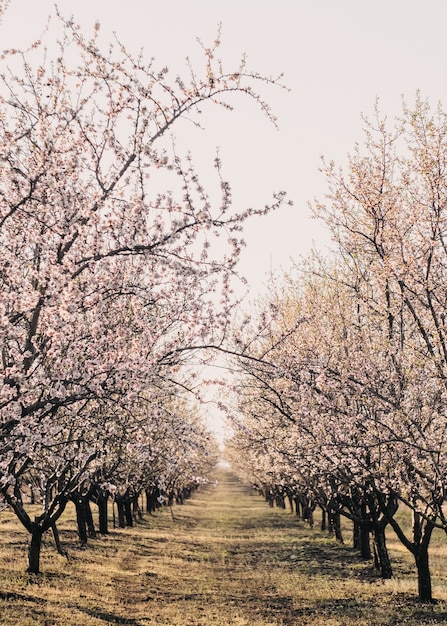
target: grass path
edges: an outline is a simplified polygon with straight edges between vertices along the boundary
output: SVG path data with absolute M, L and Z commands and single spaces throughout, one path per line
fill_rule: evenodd
M 72 520 L 67 518 L 61 526 L 62 539 L 70 545 L 71 561 L 67 562 L 55 554 L 49 540 L 43 556 L 43 575 L 31 580 L 23 572 L 25 568 L 23 534 L 9 529 L 10 520 L 3 512 L 0 516 L 0 534 L 5 540 L 0 556 L 0 624 L 7 626 L 97 626 L 107 624 L 193 626 L 376 626 L 447 624 L 447 605 L 441 602 L 434 606 L 418 605 L 406 587 L 392 581 L 385 583 L 378 581 L 369 564 L 364 563 L 347 547 L 335 545 L 327 535 L 301 526 L 290 512 L 270 508 L 257 496 L 238 483 L 230 473 L 220 472 L 217 484 L 204 487 L 182 506 L 173 507 L 174 520 L 168 508 L 147 517 L 130 530 L 112 532 L 110 536 L 92 541 L 88 549 L 83 551 L 76 547 Z

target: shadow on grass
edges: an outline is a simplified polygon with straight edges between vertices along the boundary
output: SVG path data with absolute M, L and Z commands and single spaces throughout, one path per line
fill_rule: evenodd
M 41 599 L 28 595 L 12 591 L 0 591 L 0 600 L 10 601 L 33 602 L 37 603 L 41 602 Z
M 284 555 L 286 560 L 300 568 L 301 572 L 310 576 L 326 576 L 332 578 L 353 578 L 374 581 L 380 579 L 378 571 L 374 569 L 371 561 L 362 559 L 360 555 L 351 548 L 340 544 L 335 544 L 333 540 L 315 537 L 314 539 L 306 541 L 302 540 L 290 550 L 288 555 Z
M 405 594 L 395 594 L 389 603 L 383 603 L 383 599 L 375 601 L 370 598 L 366 600 L 355 598 L 333 599 L 318 602 L 314 614 L 325 615 L 342 620 L 359 620 L 365 615 L 373 613 L 377 626 L 398 626 L 409 623 L 420 625 L 447 624 L 447 611 L 436 612 L 436 604 L 420 604 L 417 599 L 410 598 Z
M 103 621 L 107 624 L 119 624 L 131 626 L 140 626 L 141 622 L 130 618 L 121 617 L 111 613 L 107 612 L 103 612 L 94 610 L 95 609 L 81 608 L 77 607 L 77 610 L 99 620 Z

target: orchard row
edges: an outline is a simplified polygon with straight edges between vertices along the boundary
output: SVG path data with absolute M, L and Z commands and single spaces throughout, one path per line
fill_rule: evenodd
M 247 323 L 239 344 L 246 346 L 244 358 L 239 359 L 239 377 L 236 384 L 238 403 L 232 410 L 235 434 L 231 443 L 231 461 L 242 477 L 273 497 L 290 497 L 310 509 L 320 505 L 337 531 L 337 518 L 342 514 L 354 522 L 357 546 L 369 556 L 371 535 L 381 576 L 392 577 L 392 567 L 386 547 L 385 528 L 391 528 L 414 557 L 418 575 L 420 600 L 432 601 L 428 546 L 435 527 L 447 530 L 446 504 L 447 486 L 447 116 L 440 106 L 434 111 L 419 97 L 413 109 L 404 108 L 402 117 L 393 128 L 377 113 L 375 119 L 365 122 L 365 142 L 353 152 L 345 169 L 322 162 L 329 189 L 326 201 L 312 204 L 315 215 L 324 221 L 333 234 L 334 250 L 326 256 L 315 254 L 271 286 L 268 302 L 260 307 L 258 325 Z M 395 514 L 402 505 L 413 511 L 412 535 L 407 534 Z

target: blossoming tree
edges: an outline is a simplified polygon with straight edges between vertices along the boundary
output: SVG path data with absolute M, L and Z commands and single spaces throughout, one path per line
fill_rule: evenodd
M 242 243 L 241 227 L 247 218 L 267 212 L 283 203 L 284 193 L 278 193 L 266 208 L 233 211 L 230 187 L 223 177 L 220 159 L 215 160 L 216 178 L 211 190 L 206 190 L 189 155 L 181 154 L 167 135 L 185 118 L 197 124 L 200 108 L 206 104 L 231 108 L 231 97 L 237 92 L 253 100 L 273 120 L 270 109 L 253 85 L 279 84 L 277 80 L 247 71 L 245 63 L 227 72 L 216 55 L 220 40 L 204 50 L 204 71 L 171 78 L 167 69 L 133 56 L 118 42 L 104 53 L 99 46 L 99 24 L 88 39 L 74 22 L 59 16 L 60 34 L 46 49 L 37 41 L 26 54 L 12 49 L 3 55 L 0 76 L 0 323 L 1 334 L 0 393 L 0 490 L 32 536 L 29 570 L 37 572 L 41 534 L 55 524 L 69 497 L 104 460 L 104 455 L 116 449 L 116 433 L 107 416 L 130 415 L 137 398 L 170 396 L 173 384 L 183 389 L 191 386 L 185 366 L 205 348 L 225 343 L 229 315 L 233 306 L 232 283 Z M 32 519 L 23 510 L 28 475 L 50 449 L 57 452 L 50 474 L 42 478 L 48 495 L 41 514 Z M 49 50 L 59 47 L 51 60 Z
M 390 524 L 408 550 L 413 554 L 418 574 L 419 599 L 432 601 L 428 548 L 434 527 L 446 528 L 444 507 L 446 487 L 445 388 L 446 373 L 445 326 L 447 163 L 447 117 L 440 106 L 433 113 L 427 103 L 418 98 L 413 109 L 404 107 L 403 117 L 391 130 L 377 112 L 375 121 L 366 123 L 365 145 L 350 156 L 346 171 L 331 163 L 322 165 L 330 183 L 326 201 L 313 204 L 315 213 L 331 228 L 337 247 L 335 263 L 313 262 L 290 287 L 279 303 L 274 297 L 264 314 L 273 329 L 251 358 L 269 360 L 269 368 L 261 378 L 257 369 L 258 392 L 277 416 L 282 414 L 298 432 L 298 457 L 313 448 L 320 485 L 333 486 L 345 513 L 355 514 L 352 497 L 368 503 L 367 522 L 380 527 Z M 398 503 L 409 507 L 413 515 L 412 535 L 408 537 L 394 515 Z M 285 326 L 283 313 L 278 319 L 277 310 L 293 311 Z

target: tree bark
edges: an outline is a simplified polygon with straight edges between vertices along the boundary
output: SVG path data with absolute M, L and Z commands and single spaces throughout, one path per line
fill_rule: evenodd
M 118 516 L 118 527 L 121 528 L 125 528 L 126 524 L 124 505 L 123 498 L 120 496 L 116 496 L 115 501 L 117 506 Z
M 329 512 L 329 525 L 330 531 L 335 537 L 336 541 L 343 544 L 344 542 L 342 534 L 341 527 L 340 513 L 334 509 Z
M 374 548 L 375 566 L 380 572 L 381 578 L 386 579 L 390 579 L 393 575 L 393 571 L 386 544 L 385 528 L 393 518 L 398 508 L 398 502 L 394 494 L 390 493 L 386 496 L 379 496 L 377 492 L 372 490 L 369 495 L 368 502 L 371 519 L 374 542 Z
M 86 522 L 88 534 L 88 537 L 94 539 L 96 538 L 96 531 L 95 527 L 89 498 L 87 496 L 84 500 L 84 505 Z
M 157 499 L 159 494 L 157 488 L 146 489 L 146 509 L 148 513 L 152 513 L 156 511 L 158 508 L 159 503 Z
M 321 513 L 321 531 L 326 531 L 327 529 L 327 515 L 325 507 L 324 507 L 320 505 Z
M 40 572 L 40 558 L 43 532 L 41 528 L 37 522 L 33 522 L 32 527 L 31 536 L 29 545 L 28 556 L 28 566 L 27 571 L 28 573 L 37 574 Z
M 86 546 L 88 541 L 87 528 L 87 524 L 84 503 L 82 497 L 76 497 L 74 500 L 76 512 L 77 527 L 78 531 L 78 535 L 81 546 Z
M 385 527 L 383 524 L 383 527 L 378 527 L 374 528 L 374 541 L 375 553 L 377 557 L 377 564 L 381 574 L 381 578 L 386 579 L 391 579 L 393 575 L 393 571 L 386 544 Z
M 302 519 L 301 508 L 301 502 L 299 496 L 295 496 L 294 500 L 295 504 L 295 513 L 298 519 Z
M 124 498 L 123 506 L 124 504 L 124 512 L 126 525 L 129 527 L 133 527 L 133 525 L 132 502 L 131 500 L 128 496 Z
M 429 565 L 428 549 L 421 549 L 421 546 L 415 555 L 418 578 L 418 597 L 421 602 L 433 602 L 430 570 Z
M 361 536 L 360 525 L 359 521 L 355 518 L 353 520 L 353 548 L 356 550 L 360 551 L 361 547 Z
M 429 565 L 429 557 L 428 550 L 431 537 L 435 525 L 429 520 L 424 520 L 418 512 L 413 512 L 413 519 L 414 554 L 418 577 L 418 597 L 421 602 L 433 602 L 431 579 L 431 575 Z
M 68 553 L 63 547 L 60 540 L 59 534 L 56 523 L 53 523 L 51 527 L 52 529 L 53 535 L 55 542 L 56 548 L 59 554 L 66 557 L 68 560 Z
M 371 560 L 372 557 L 370 539 L 370 523 L 360 522 L 360 552 L 362 559 L 367 560 Z
M 108 496 L 98 495 L 97 502 L 99 517 L 99 532 L 104 535 L 108 534 Z

